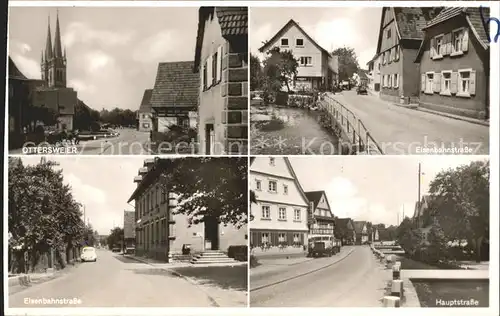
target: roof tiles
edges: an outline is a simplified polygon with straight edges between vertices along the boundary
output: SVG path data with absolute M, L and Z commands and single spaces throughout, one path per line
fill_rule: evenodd
M 153 89 L 146 89 L 143 95 L 143 96 L 139 110 L 139 112 L 151 112 L 152 108 L 151 107 L 151 100 Z

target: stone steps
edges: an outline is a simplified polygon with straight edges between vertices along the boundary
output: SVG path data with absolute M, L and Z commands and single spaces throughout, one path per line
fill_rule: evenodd
M 229 263 L 235 263 L 239 262 L 232 258 L 230 258 L 224 253 L 220 251 L 206 251 L 204 252 L 199 254 L 193 257 L 190 262 L 193 264 L 208 264 Z

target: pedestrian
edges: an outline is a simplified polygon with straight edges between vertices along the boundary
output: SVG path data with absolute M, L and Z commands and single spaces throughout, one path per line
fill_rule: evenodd
M 74 132 L 74 144 L 77 145 L 80 143 L 79 132 L 79 131 L 77 128 Z

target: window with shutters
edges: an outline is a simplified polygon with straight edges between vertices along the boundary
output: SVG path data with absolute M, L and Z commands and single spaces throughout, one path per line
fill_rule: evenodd
M 428 72 L 427 71 L 426 76 L 425 93 L 428 94 L 433 94 L 434 88 L 434 73 L 432 72 Z
M 457 96 L 462 97 L 469 97 L 474 94 L 475 94 L 475 73 L 476 72 L 471 69 L 463 69 L 458 71 L 457 86 Z
M 464 37 L 466 29 L 464 28 L 460 28 L 452 31 L 452 50 L 450 55 L 452 56 L 456 56 L 463 55 L 464 51 Z
M 262 217 L 260 218 L 265 219 L 269 219 L 271 218 L 270 213 L 270 206 L 265 205 L 263 206 L 262 207 Z
M 279 210 L 278 216 L 278 220 L 285 221 L 287 217 L 286 216 L 286 208 L 284 207 L 280 207 Z
M 434 44 L 434 54 L 433 59 L 439 59 L 443 57 L 444 53 L 444 47 L 445 49 L 444 42 L 444 35 L 439 35 L 435 37 Z
M 451 94 L 451 83 L 452 71 L 442 71 L 441 74 L 441 87 L 440 94 L 450 96 Z

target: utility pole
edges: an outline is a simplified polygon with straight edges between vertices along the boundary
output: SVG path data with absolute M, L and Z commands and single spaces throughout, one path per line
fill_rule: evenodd
M 421 163 L 419 163 L 418 168 L 418 194 L 417 207 L 418 205 L 417 212 L 417 222 L 416 224 L 418 229 L 420 217 L 421 198 Z
M 84 219 L 84 226 L 86 226 L 86 209 L 85 205 L 83 205 L 83 209 L 84 213 L 83 215 Z

